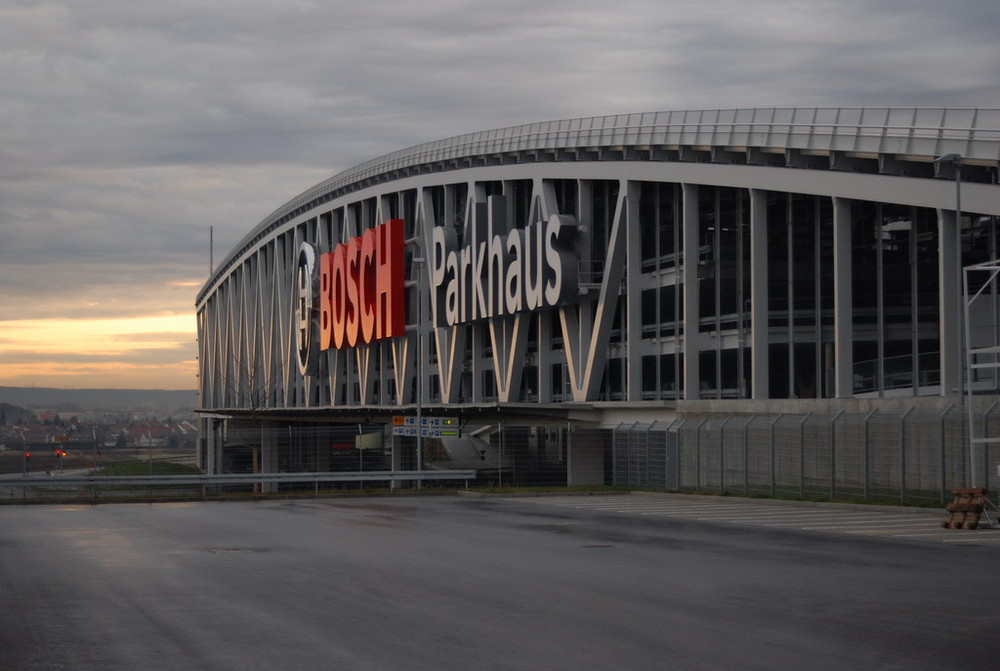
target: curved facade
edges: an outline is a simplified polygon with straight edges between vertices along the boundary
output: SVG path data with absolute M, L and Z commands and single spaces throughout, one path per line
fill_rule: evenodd
M 966 355 L 1000 344 L 998 287 L 987 274 L 962 270 L 1000 258 L 1000 109 L 836 109 L 761 109 L 665 112 L 563 120 L 481 132 L 417 146 L 367 162 L 316 185 L 266 217 L 227 255 L 197 296 L 201 410 L 206 416 L 383 421 L 412 409 L 490 421 L 583 422 L 606 426 L 696 412 L 777 412 L 787 403 L 833 411 L 893 398 L 936 399 L 962 396 Z M 969 366 L 968 390 L 995 394 L 1000 381 L 986 355 Z

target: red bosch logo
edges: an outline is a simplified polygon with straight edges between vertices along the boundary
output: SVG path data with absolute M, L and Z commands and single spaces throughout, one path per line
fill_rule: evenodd
M 320 349 L 351 347 L 381 339 L 405 335 L 404 252 L 404 222 L 400 219 L 392 219 L 351 239 L 345 244 L 338 244 L 332 253 L 323 254 L 320 258 Z

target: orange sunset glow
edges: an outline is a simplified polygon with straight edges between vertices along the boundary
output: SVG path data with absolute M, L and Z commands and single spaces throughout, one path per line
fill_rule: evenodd
M 193 313 L 160 316 L 146 316 L 133 318 L 0 320 L 0 386 L 27 386 L 80 388 L 189 389 L 196 385 L 196 323 Z

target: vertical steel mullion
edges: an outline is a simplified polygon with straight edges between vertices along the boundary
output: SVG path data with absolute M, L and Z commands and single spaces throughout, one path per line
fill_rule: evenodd
M 964 376 L 961 367 L 959 376 L 960 388 L 959 392 L 967 411 L 967 433 L 966 440 L 969 446 L 970 462 L 969 466 L 970 478 L 970 487 L 977 487 L 974 421 L 971 393 L 972 378 L 971 341 L 969 314 L 969 278 L 967 270 L 960 265 L 959 271 L 962 276 L 962 299 L 960 307 L 962 311 L 961 320 L 964 327 L 964 338 L 960 340 L 960 347 L 964 344 Z M 961 220 L 957 216 L 957 228 L 961 233 Z M 961 239 L 959 239 L 959 256 L 961 253 Z M 985 466 L 985 442 L 984 447 L 984 468 Z M 957 209 L 957 215 L 961 211 Z
M 910 277 L 911 305 L 911 369 L 912 373 L 911 388 L 914 396 L 919 395 L 920 379 L 919 314 L 919 295 L 917 245 L 917 225 L 916 208 L 910 207 L 910 224 L 909 255 L 911 272 Z
M 795 374 L 796 362 L 795 358 L 794 315 L 794 302 L 795 298 L 794 285 L 794 279 L 793 246 L 794 242 L 793 221 L 793 194 L 786 194 L 786 244 L 787 248 L 786 259 L 787 299 L 787 343 L 788 350 L 787 354 L 788 370 L 788 398 L 795 398 Z
M 715 305 L 715 330 L 714 337 L 715 345 L 714 350 L 716 398 L 722 399 L 722 374 L 721 365 L 722 361 L 721 352 L 722 343 L 721 334 L 721 269 L 722 229 L 720 197 L 720 187 L 713 187 L 713 202 L 715 233 L 713 244 L 714 301 Z
M 662 356 L 662 332 L 661 295 L 664 291 L 661 247 L 662 185 L 658 184 L 655 191 L 654 204 L 654 242 L 655 274 L 656 280 L 654 290 L 655 303 L 654 307 L 656 343 L 655 388 L 655 398 L 659 400 L 663 399 L 663 385 L 660 361 Z
M 683 386 L 684 375 L 680 363 L 681 358 L 679 348 L 683 330 L 683 337 L 687 338 L 687 332 L 681 319 L 682 299 L 681 282 L 684 278 L 677 260 L 683 257 L 683 227 L 681 223 L 681 210 L 680 185 L 674 183 L 672 202 L 674 257 L 674 338 L 673 342 L 675 399 L 679 400 L 683 398 L 686 390 Z
M 736 230 L 737 244 L 737 294 L 738 298 L 736 307 L 737 311 L 738 338 L 737 355 L 737 369 L 738 383 L 737 390 L 738 398 L 747 398 L 747 389 L 745 383 L 744 356 L 745 345 L 745 329 L 744 306 L 745 293 L 744 278 L 744 230 L 743 223 L 744 211 L 743 206 L 744 202 L 743 189 L 736 189 L 738 196 L 736 202 L 737 214 Z
M 823 398 L 825 394 L 825 387 L 823 377 L 823 335 L 822 312 L 822 278 L 821 211 L 819 198 L 814 196 L 814 206 L 813 210 L 814 224 L 814 266 L 815 270 L 814 281 L 814 317 L 815 339 L 814 362 L 815 389 L 814 398 Z
M 884 379 L 885 330 L 884 313 L 884 284 L 883 233 L 884 219 L 883 207 L 880 202 L 876 207 L 876 282 L 877 330 L 876 340 L 877 348 L 876 370 L 878 398 L 884 397 L 885 386 Z

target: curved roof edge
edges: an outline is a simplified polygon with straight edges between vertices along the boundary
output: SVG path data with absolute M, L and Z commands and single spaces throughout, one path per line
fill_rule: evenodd
M 435 165 L 442 171 L 456 167 L 464 159 L 502 155 L 528 151 L 551 152 L 578 150 L 597 153 L 607 148 L 688 147 L 793 150 L 823 153 L 845 152 L 874 155 L 894 155 L 930 159 L 952 153 L 961 155 L 966 162 L 1000 163 L 1000 109 L 970 108 L 758 108 L 648 112 L 553 120 L 475 132 L 413 146 L 359 164 L 313 186 L 272 212 L 249 232 L 215 268 L 197 298 L 199 304 L 205 292 L 258 237 L 262 231 L 323 201 L 368 186 L 411 174 L 416 167 Z

